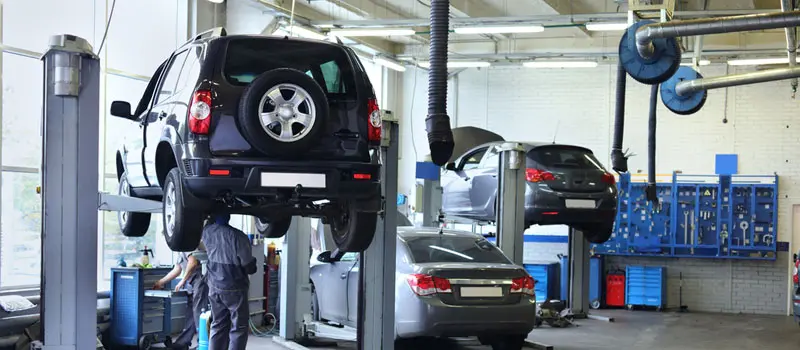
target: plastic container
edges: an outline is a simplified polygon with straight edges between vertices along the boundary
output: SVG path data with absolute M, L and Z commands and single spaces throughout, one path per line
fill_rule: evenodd
M 211 319 L 211 310 L 202 312 L 199 318 L 198 333 L 198 346 L 197 350 L 209 350 L 209 338 Z

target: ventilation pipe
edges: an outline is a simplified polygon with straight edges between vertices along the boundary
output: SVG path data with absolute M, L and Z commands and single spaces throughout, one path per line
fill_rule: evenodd
M 796 29 L 793 27 L 787 27 L 785 29 L 787 45 L 787 50 L 789 62 L 789 67 L 791 68 L 795 67 L 796 63 L 796 50 L 797 46 L 796 33 Z M 783 12 L 790 12 L 793 8 L 792 0 L 781 0 L 781 8 Z M 798 85 L 798 78 L 793 78 L 791 82 L 792 93 L 792 97 L 794 98 Z
M 651 202 L 657 205 L 658 204 L 658 200 L 656 188 L 656 131 L 657 123 L 656 114 L 658 99 L 659 84 L 651 85 L 650 107 L 649 112 L 648 135 L 648 183 L 646 189 L 646 199 Z
M 648 59 L 654 57 L 655 50 L 652 40 L 662 38 L 669 38 L 745 31 L 783 28 L 800 26 L 800 11 L 783 12 L 736 16 L 687 20 L 648 24 L 639 28 L 636 33 L 636 47 L 641 57 Z
M 675 93 L 680 96 L 686 96 L 700 91 L 766 82 L 790 79 L 795 79 L 800 77 L 800 67 L 786 68 L 772 69 L 741 74 L 730 75 L 692 80 L 685 80 L 676 84 L 675 89 Z
M 450 124 L 450 120 L 446 110 L 447 104 L 447 58 L 449 28 L 449 11 L 450 7 L 449 0 L 431 0 L 430 19 L 430 47 L 429 51 L 430 61 L 428 92 L 428 114 L 426 120 L 426 128 L 432 163 L 442 167 L 452 155 L 454 146 L 453 136 Z
M 618 173 L 624 173 L 628 171 L 627 156 L 623 153 L 622 148 L 624 132 L 625 99 L 626 95 L 626 86 L 627 74 L 621 61 L 619 61 L 617 71 L 616 98 L 615 113 L 613 141 L 611 153 L 611 157 L 612 169 Z

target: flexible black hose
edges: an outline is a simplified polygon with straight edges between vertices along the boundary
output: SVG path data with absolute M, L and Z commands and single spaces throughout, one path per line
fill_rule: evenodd
M 454 144 L 452 131 L 450 125 L 450 120 L 446 110 L 447 96 L 447 50 L 449 31 L 449 0 L 431 0 L 430 21 L 430 64 L 428 94 L 428 114 L 426 120 L 426 127 L 432 162 L 440 166 L 444 165 L 452 155 Z
M 652 202 L 656 203 L 658 199 L 656 191 L 656 134 L 657 120 L 656 118 L 657 100 L 659 88 L 659 84 L 655 84 L 651 86 L 650 107 L 649 112 L 648 135 L 648 174 L 647 199 Z
M 622 147 L 624 132 L 624 121 L 625 107 L 626 85 L 627 74 L 620 60 L 618 64 L 617 74 L 616 95 L 615 115 L 612 147 L 611 156 L 612 169 L 619 173 L 624 173 L 628 171 L 627 158 L 622 151 Z

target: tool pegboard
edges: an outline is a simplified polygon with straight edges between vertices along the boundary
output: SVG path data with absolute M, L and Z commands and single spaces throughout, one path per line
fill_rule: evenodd
M 648 201 L 645 196 L 646 182 L 644 176 L 632 180 L 630 174 L 621 174 L 618 183 L 619 197 L 617 217 L 612 237 L 606 243 L 592 246 L 596 254 L 615 255 L 747 259 L 773 260 L 777 257 L 777 212 L 778 175 L 690 175 L 675 173 L 670 176 L 660 176 L 657 184 L 658 206 Z

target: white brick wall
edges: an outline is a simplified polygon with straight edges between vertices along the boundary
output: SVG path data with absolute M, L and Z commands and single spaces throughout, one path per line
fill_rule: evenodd
M 792 205 L 800 201 L 800 149 L 796 147 L 800 125 L 794 123 L 800 101 L 791 99 L 789 83 L 785 81 L 710 91 L 705 106 L 700 112 L 690 116 L 679 116 L 670 112 L 658 101 L 657 172 L 662 174 L 681 169 L 684 173 L 714 174 L 715 153 L 734 153 L 739 155 L 739 172 L 743 174 L 771 174 L 776 171 L 780 177 L 779 241 L 792 241 Z M 555 134 L 557 142 L 583 145 L 593 149 L 600 160 L 610 167 L 609 157 L 614 113 L 616 65 L 609 65 L 591 69 L 542 70 L 508 67 L 466 70 L 451 81 L 448 111 L 455 126 L 482 126 L 511 140 L 528 141 L 551 141 Z M 692 309 L 733 312 L 788 313 L 788 274 L 790 263 L 787 253 L 774 262 L 728 261 L 691 259 L 643 260 L 650 263 L 661 261 L 670 268 L 670 304 L 677 304 L 677 282 L 673 284 L 673 272 L 685 271 L 694 277 L 695 288 L 684 288 L 684 294 Z M 624 147 L 636 153 L 629 161 L 631 172 L 646 171 L 647 119 L 650 87 L 628 78 Z M 410 69 L 403 78 L 401 119 L 404 155 L 408 155 L 410 136 L 409 117 L 414 116 L 414 131 L 419 154 L 427 153 L 423 119 L 427 105 L 427 75 L 419 72 L 414 111 L 408 109 L 414 70 Z M 413 197 L 413 160 L 405 159 L 401 166 L 400 190 Z M 701 67 L 701 73 L 707 77 L 746 72 L 753 68 L 736 68 L 723 65 Z M 641 259 L 618 259 L 636 262 Z M 711 284 L 700 283 L 706 280 L 715 282 Z M 725 116 L 729 123 L 721 123 Z M 711 289 L 711 285 L 725 289 Z

